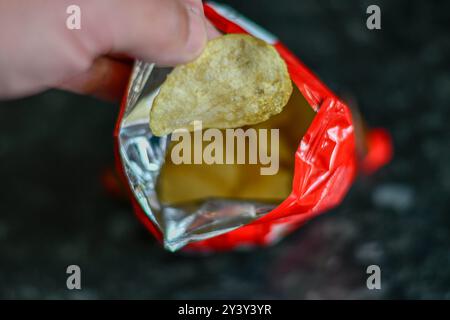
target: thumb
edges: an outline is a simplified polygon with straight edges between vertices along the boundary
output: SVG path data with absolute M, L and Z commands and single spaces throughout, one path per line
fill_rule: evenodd
M 197 57 L 203 49 L 207 40 L 207 28 L 201 0 L 110 0 L 108 1 L 95 1 L 89 2 L 92 4 L 87 13 L 90 32 L 85 36 L 90 37 L 89 42 L 95 46 L 97 55 L 120 52 L 150 62 L 154 62 L 161 65 L 174 65 L 187 62 Z

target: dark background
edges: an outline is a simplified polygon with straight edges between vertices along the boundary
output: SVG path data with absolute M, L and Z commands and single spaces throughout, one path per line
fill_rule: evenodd
M 225 1 L 275 34 L 334 90 L 343 97 L 355 99 L 369 124 L 389 128 L 395 142 L 395 157 L 391 164 L 370 177 L 359 178 L 342 204 L 337 208 L 317 218 L 275 246 L 248 252 L 236 252 L 199 256 L 165 252 L 136 220 L 128 203 L 110 197 L 105 191 L 99 178 L 103 169 L 113 163 L 113 146 L 112 133 L 119 106 L 90 98 L 54 91 L 20 100 L 0 103 L 0 298 L 342 298 L 450 298 L 450 139 L 448 106 L 450 91 L 450 1 L 367 1 L 267 0 Z M 82 269 L 82 291 L 66 290 L 66 266 L 77 263 Z M 366 7 L 371 4 L 380 5 L 382 13 L 382 30 L 371 31 L 366 28 Z M 382 272 L 382 290 L 369 291 L 366 287 L 366 266 L 378 264 Z

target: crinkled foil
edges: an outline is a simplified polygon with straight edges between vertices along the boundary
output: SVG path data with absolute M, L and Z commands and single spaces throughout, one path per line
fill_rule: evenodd
M 120 123 L 119 134 L 119 150 L 123 166 L 132 191 L 145 213 L 159 229 L 163 236 L 164 245 L 168 250 L 175 251 L 190 242 L 206 239 L 225 233 L 240 227 L 271 211 L 275 206 L 271 204 L 249 201 L 213 198 L 205 199 L 200 202 L 174 206 L 164 204 L 159 201 L 156 189 L 159 176 L 163 165 L 170 140 L 170 136 L 158 137 L 153 135 L 149 127 L 149 115 L 153 100 L 156 96 L 160 86 L 170 72 L 171 68 L 158 68 L 151 64 L 137 61 L 134 67 L 127 95 L 125 111 Z
M 280 128 L 280 156 L 283 161 L 280 172 L 268 180 L 248 166 L 232 167 L 238 170 L 232 174 L 222 167 L 174 166 L 168 156 L 173 145 L 169 136 L 163 137 L 152 136 L 149 126 L 149 111 L 160 86 L 171 69 L 155 67 L 151 64 L 137 62 L 134 68 L 129 87 L 122 105 L 115 132 L 118 161 L 121 166 L 132 191 L 136 214 L 150 231 L 163 242 L 167 249 L 174 251 L 186 245 L 188 250 L 229 250 L 250 246 L 268 245 L 275 242 L 310 219 L 340 203 L 349 189 L 359 168 L 368 173 L 373 172 L 388 162 L 392 156 L 392 144 L 388 133 L 382 128 L 370 129 L 362 124 L 357 112 L 353 111 L 331 91 L 291 52 L 275 37 L 227 6 L 207 1 L 204 5 L 205 16 L 223 33 L 248 33 L 273 45 L 285 62 L 294 85 L 294 91 L 290 101 L 279 116 L 273 117 L 261 127 Z M 270 198 L 277 203 L 265 203 Z M 202 199 L 195 202 L 189 199 Z

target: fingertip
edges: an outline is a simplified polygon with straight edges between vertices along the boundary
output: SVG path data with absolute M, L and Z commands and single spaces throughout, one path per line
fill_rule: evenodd
M 137 59 L 155 63 L 161 66 L 173 66 L 190 62 L 199 56 L 206 45 L 208 38 L 207 24 L 201 0 L 138 0 L 127 2 L 117 0 L 114 6 L 107 6 L 105 10 L 108 16 L 109 28 L 104 28 L 107 38 L 111 39 L 104 53 L 109 54 L 119 52 L 123 52 Z
M 205 18 L 206 22 L 206 29 L 208 40 L 211 40 L 221 36 L 223 34 L 215 28 L 215 27 L 209 20 Z
M 208 39 L 207 35 L 207 31 L 206 20 L 203 14 L 203 11 L 196 6 L 192 6 L 188 4 L 187 7 L 187 12 L 189 19 L 189 25 L 188 36 L 185 49 L 183 54 L 181 55 L 180 60 L 181 63 L 185 63 L 193 60 L 200 55 L 206 45 Z

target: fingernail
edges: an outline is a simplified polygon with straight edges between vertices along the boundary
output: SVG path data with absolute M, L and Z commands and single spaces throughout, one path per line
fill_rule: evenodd
M 211 40 L 218 37 L 222 35 L 222 33 L 217 30 L 214 26 L 209 20 L 205 18 L 206 23 L 207 35 L 209 40 Z
M 193 0 L 183 0 L 185 5 L 187 6 L 189 10 L 190 10 L 194 13 L 202 17 L 204 16 L 203 6 L 201 1 Z
M 186 46 L 187 51 L 191 56 L 187 59 L 191 60 L 198 56 L 202 51 L 207 41 L 207 37 L 205 19 L 203 15 L 203 11 L 199 8 L 195 6 L 188 6 L 189 22 L 189 33 L 188 40 Z
M 199 7 L 191 5 L 188 5 L 188 10 L 189 10 L 196 15 L 201 16 L 203 15 L 203 12 Z

